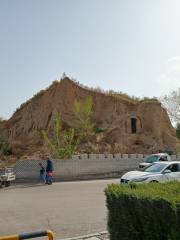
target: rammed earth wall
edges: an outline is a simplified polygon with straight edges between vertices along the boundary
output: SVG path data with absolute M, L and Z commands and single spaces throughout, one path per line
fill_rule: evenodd
M 117 177 L 119 177 L 123 172 L 127 171 L 137 169 L 140 162 L 142 162 L 146 155 L 140 154 L 114 154 L 116 155 L 109 154 L 105 155 L 105 154 L 84 154 L 79 156 L 75 156 L 71 159 L 53 159 L 54 167 L 54 181 L 65 180 L 69 180 L 92 179 Z M 34 181 L 38 181 L 39 173 L 39 169 L 40 169 L 39 165 L 40 161 L 46 168 L 46 161 L 42 160 L 21 160 L 17 162 L 14 168 L 16 175 L 16 181 L 27 181 L 31 182 Z M 171 160 L 176 160 L 180 161 L 180 156 L 173 155 Z

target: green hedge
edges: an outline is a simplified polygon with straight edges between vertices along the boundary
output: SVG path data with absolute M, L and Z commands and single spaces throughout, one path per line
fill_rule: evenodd
M 105 190 L 107 207 L 108 209 L 108 227 L 110 235 L 110 240 L 176 240 L 180 240 L 180 182 L 170 182 L 163 184 L 155 183 L 135 185 L 132 186 L 128 185 L 121 185 L 113 184 L 108 186 Z

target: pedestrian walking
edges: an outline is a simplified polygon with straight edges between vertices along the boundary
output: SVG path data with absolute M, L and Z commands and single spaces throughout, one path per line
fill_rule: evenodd
M 45 183 L 46 179 L 45 169 L 42 164 L 43 163 L 39 163 L 40 168 L 39 175 L 39 181 Z
M 53 172 L 54 170 L 53 163 L 48 157 L 47 161 L 46 172 L 46 184 L 50 184 L 48 185 L 52 184 L 53 178 Z

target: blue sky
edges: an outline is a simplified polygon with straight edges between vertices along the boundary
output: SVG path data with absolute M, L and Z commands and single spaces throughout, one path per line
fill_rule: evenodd
M 159 97 L 180 86 L 180 0 L 175 0 L 25 0 L 0 0 L 0 84 L 1 88 L 0 95 L 0 117 L 9 118 L 19 105 L 31 97 L 40 90 L 50 85 L 53 80 L 61 78 L 63 71 L 69 76 L 75 78 L 81 83 L 91 87 L 100 87 L 106 90 L 112 89 L 116 91 L 121 91 L 133 95 L 140 96 Z

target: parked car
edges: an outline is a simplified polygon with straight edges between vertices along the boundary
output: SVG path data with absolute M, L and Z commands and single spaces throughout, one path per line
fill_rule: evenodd
M 152 164 L 153 162 L 164 161 L 171 161 L 171 158 L 169 154 L 165 153 L 156 153 L 158 154 L 153 154 L 147 157 L 144 161 L 145 162 L 141 162 L 139 165 L 139 168 L 143 168 L 148 166 Z
M 11 181 L 14 181 L 16 176 L 15 175 L 13 169 L 14 168 L 0 168 L 0 188 L 5 187 L 3 186 L 8 187 L 11 185 Z
M 140 171 L 132 171 L 128 172 L 121 177 L 120 182 L 120 183 L 124 184 L 135 183 L 140 183 L 159 182 L 165 182 L 175 180 L 180 181 L 180 162 L 176 161 L 170 161 L 172 162 L 165 161 L 167 162 L 160 162 L 154 163 L 144 169 Z

